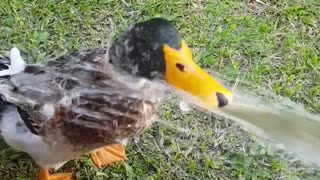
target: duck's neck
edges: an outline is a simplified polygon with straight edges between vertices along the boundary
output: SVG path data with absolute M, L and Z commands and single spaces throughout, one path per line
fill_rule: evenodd
M 152 64 L 153 63 L 150 59 L 151 55 L 152 56 L 150 52 L 146 51 L 142 53 L 137 53 L 129 46 L 124 45 L 119 43 L 114 43 L 109 50 L 109 58 L 110 62 L 117 70 L 122 71 L 136 77 L 142 77 L 150 80 L 162 78 L 164 69 L 164 66 L 160 65 Z M 159 67 L 154 67 L 157 66 Z

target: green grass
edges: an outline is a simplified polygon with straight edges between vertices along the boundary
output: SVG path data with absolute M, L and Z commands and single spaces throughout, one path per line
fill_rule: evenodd
M 140 0 L 133 1 L 97 0 L 78 1 L 74 0 L 57 1 L 53 0 L 1 0 L 0 5 L 0 52 L 7 51 L 15 45 L 23 51 L 23 55 L 29 63 L 37 62 L 47 58 L 54 57 L 69 50 L 102 45 L 109 41 L 128 25 L 136 21 L 158 16 L 170 19 L 178 26 L 184 38 L 193 49 L 197 63 L 229 77 L 235 80 L 239 75 L 248 83 L 247 87 L 253 89 L 263 87 L 303 104 L 311 111 L 320 112 L 320 20 L 320 2 L 316 0 L 304 0 L 260 1 L 242 1 L 224 0 L 218 1 L 200 0 L 171 2 L 163 0 L 154 1 Z M 254 136 L 243 131 L 229 121 L 198 112 L 187 114 L 179 112 L 174 104 L 168 104 L 161 113 L 162 118 L 173 125 L 156 124 L 140 137 L 138 142 L 131 142 L 127 148 L 128 161 L 98 171 L 87 156 L 68 163 L 62 171 L 74 170 L 79 179 L 320 179 L 320 173 L 318 169 L 303 163 L 283 152 L 274 150 L 269 144 Z M 34 179 L 38 167 L 26 154 L 12 150 L 0 140 L 0 179 Z M 183 128 L 190 130 L 182 133 Z

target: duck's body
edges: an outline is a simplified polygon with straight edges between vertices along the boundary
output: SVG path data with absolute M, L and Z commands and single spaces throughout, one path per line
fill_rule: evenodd
M 75 52 L 37 65 L 26 65 L 23 61 L 18 50 L 13 48 L 10 68 L 0 71 L 0 130 L 6 142 L 11 146 L 17 149 L 28 153 L 41 167 L 39 175 L 40 180 L 46 180 L 50 179 L 48 168 L 58 168 L 66 162 L 89 152 L 96 165 L 100 167 L 107 164 L 126 159 L 123 146 L 130 139 L 142 133 L 154 120 L 164 94 L 162 86 L 157 86 L 164 82 L 179 90 L 190 94 L 202 103 L 211 108 L 216 108 L 226 106 L 232 94 L 219 85 L 205 72 L 193 62 L 190 50 L 180 38 L 178 31 L 170 22 L 160 18 L 155 18 L 150 20 L 136 24 L 123 33 L 121 37 L 115 41 L 111 47 L 101 48 Z M 7 61 L 3 60 L 0 64 L 0 68 L 4 68 Z M 57 176 L 61 179 L 71 176 L 64 174 Z
M 26 127 L 23 121 L 20 116 L 20 115 L 15 106 L 9 105 L 11 106 L 7 106 L 5 110 L 1 112 L 2 114 L 2 118 L 1 127 L 2 135 L 5 141 L 12 147 L 17 150 L 22 151 L 27 153 L 42 167 L 46 169 L 52 168 L 56 169 L 62 166 L 69 159 L 78 155 L 74 152 L 70 152 L 67 147 L 62 145 L 61 143 L 57 143 L 51 146 L 43 141 L 42 137 L 34 134 Z
M 84 154 L 100 148 L 104 146 L 127 142 L 127 140 L 139 134 L 153 122 L 157 108 L 161 101 L 150 94 L 155 92 L 145 86 L 149 81 L 132 78 L 130 83 L 127 76 L 116 73 L 109 62 L 106 49 L 94 49 L 64 56 L 39 65 L 27 65 L 23 71 L 10 77 L 0 84 L 5 100 L 15 105 L 8 105 L 3 111 L 2 120 L 0 128 L 6 141 L 12 146 L 29 154 L 43 167 L 54 168 L 69 160 L 74 159 Z M 134 81 L 139 81 L 143 83 L 139 88 Z

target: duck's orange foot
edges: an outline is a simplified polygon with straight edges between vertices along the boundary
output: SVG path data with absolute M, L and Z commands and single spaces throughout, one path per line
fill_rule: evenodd
M 95 165 L 99 168 L 101 168 L 107 165 L 117 162 L 121 162 L 125 160 L 126 160 L 125 149 L 122 144 L 115 144 L 117 145 L 107 146 L 99 149 L 95 152 L 90 154 L 93 161 Z
M 50 175 L 48 171 L 49 170 L 47 170 L 40 168 L 38 176 L 38 180 L 74 180 L 73 175 L 72 173 L 61 173 Z

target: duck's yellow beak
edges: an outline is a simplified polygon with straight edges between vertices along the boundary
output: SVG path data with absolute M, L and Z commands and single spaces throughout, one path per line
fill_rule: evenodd
M 168 83 L 177 89 L 187 93 L 198 100 L 208 108 L 218 108 L 226 106 L 230 102 L 232 98 L 232 93 L 226 89 L 217 82 L 206 72 L 201 68 L 193 61 L 191 52 L 184 41 L 182 41 L 182 46 L 180 50 L 177 50 L 167 45 L 163 47 L 166 66 L 165 79 L 167 83 Z

